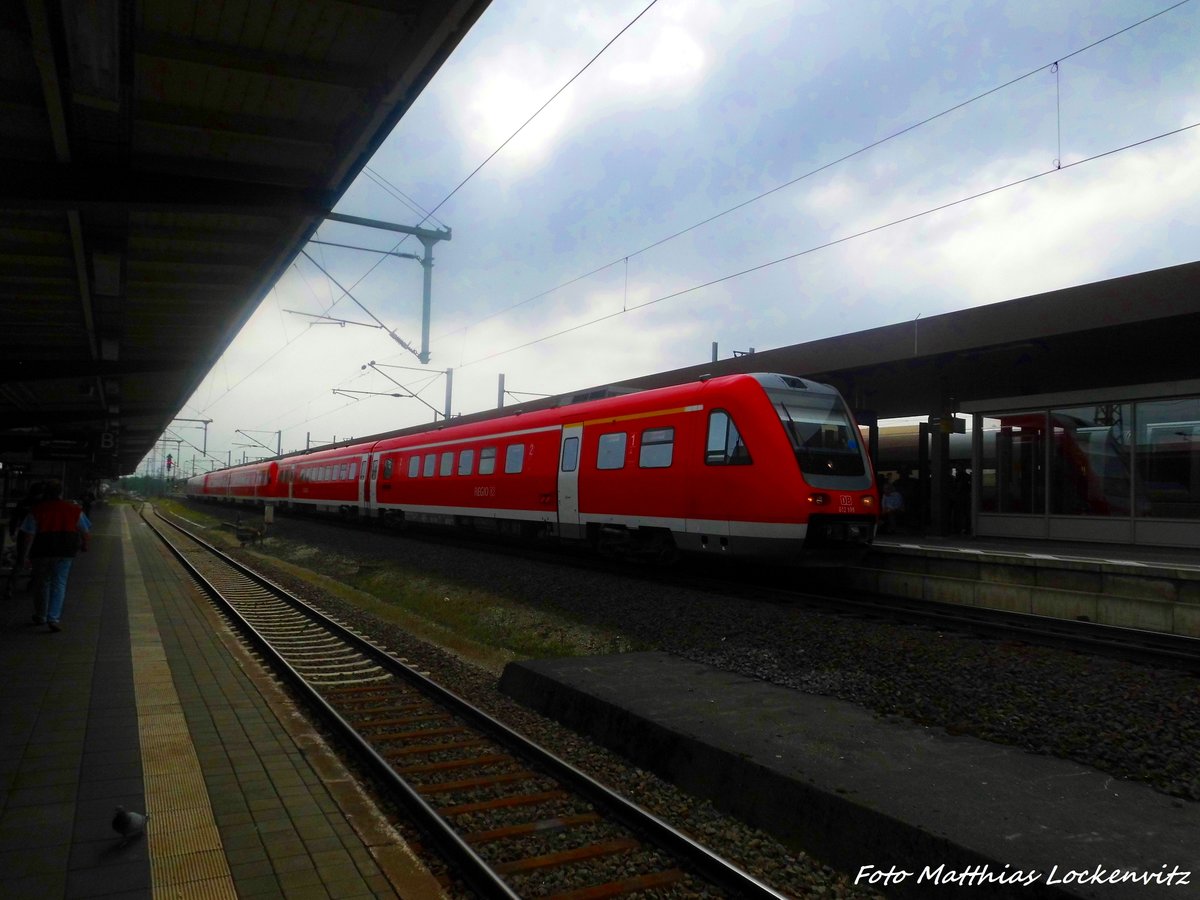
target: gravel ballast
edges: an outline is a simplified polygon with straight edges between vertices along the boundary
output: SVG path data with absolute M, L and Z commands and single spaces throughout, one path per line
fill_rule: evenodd
M 522 619 L 536 622 L 540 613 L 557 628 L 570 621 L 585 637 L 594 629 L 608 645 L 659 650 L 791 688 L 853 701 L 877 713 L 1083 763 L 1122 778 L 1143 781 L 1185 803 L 1200 799 L 1200 679 L 1188 674 L 1032 645 L 996 641 L 879 621 L 832 615 L 799 607 L 673 586 L 664 580 L 574 568 L 565 562 L 531 560 L 491 545 L 466 546 L 434 537 L 410 537 L 279 516 L 264 544 L 249 553 L 295 560 L 322 548 L 308 568 L 343 574 L 382 563 L 416 573 L 449 591 L 479 589 L 506 600 L 506 609 L 479 609 L 480 618 L 511 615 L 507 602 L 519 603 Z M 333 597 L 322 595 L 323 601 L 470 700 L 712 846 L 789 895 L 860 896 L 851 876 L 835 872 L 730 819 L 497 693 L 495 669 L 475 666 Z M 277 571 L 277 578 L 302 596 L 315 598 L 322 593 Z

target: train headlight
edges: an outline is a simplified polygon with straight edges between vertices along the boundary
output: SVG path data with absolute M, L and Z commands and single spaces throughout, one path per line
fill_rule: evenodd
M 862 504 L 865 508 L 870 509 L 874 507 L 875 503 L 875 497 L 872 495 L 864 495 L 861 499 Z
M 829 502 L 829 495 L 822 493 L 816 493 L 808 495 L 808 501 L 811 505 L 818 506 L 826 506 Z

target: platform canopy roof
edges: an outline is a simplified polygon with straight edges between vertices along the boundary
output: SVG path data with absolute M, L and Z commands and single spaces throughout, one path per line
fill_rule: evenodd
M 766 371 L 794 374 L 836 385 L 855 409 L 875 413 L 881 418 L 938 415 L 990 401 L 1016 409 L 1025 403 L 1037 405 L 1046 397 L 1088 394 L 1101 398 L 1131 386 L 1159 385 L 1167 395 L 1200 382 L 1197 343 L 1200 339 L 1200 261 L 937 315 L 719 361 L 632 380 L 625 385 L 640 389 L 689 380 L 707 374 Z
M 96 477 L 130 473 L 148 452 L 296 254 L 487 5 L 488 0 L 21 0 L 0 5 L 0 461 L 75 460 Z
M 756 372 L 773 372 L 800 376 L 835 385 L 862 418 L 939 417 L 991 403 L 1006 409 L 1032 408 L 1057 398 L 1130 399 L 1119 394 L 1133 385 L 1168 397 L 1183 392 L 1200 393 L 1200 261 L 947 313 L 638 377 L 467 417 L 463 421 L 568 404 L 583 399 L 684 383 L 704 377 Z

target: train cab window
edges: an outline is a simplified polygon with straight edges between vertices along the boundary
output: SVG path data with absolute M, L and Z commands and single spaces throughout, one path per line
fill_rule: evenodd
M 513 444 L 507 446 L 506 450 L 504 472 L 508 474 L 513 474 L 520 473 L 523 469 L 523 464 L 525 447 L 524 444 Z
M 439 473 L 440 476 L 448 476 L 452 474 L 454 470 L 454 457 L 455 455 L 453 451 L 447 451 L 442 453 L 440 458 Z
M 383 480 L 389 480 L 392 476 L 394 467 L 393 463 L 393 459 L 389 458 L 383 462 Z
M 468 449 L 460 452 L 457 474 L 461 476 L 469 476 L 473 474 L 474 460 L 474 450 Z
M 639 467 L 644 468 L 665 468 L 671 465 L 673 457 L 674 427 L 649 429 L 642 432 L 639 454 Z
M 561 471 L 566 472 L 572 472 L 576 470 L 578 464 L 579 454 L 579 444 L 580 442 L 578 437 L 570 437 L 564 440 L 562 454 Z
M 495 469 L 497 447 L 487 447 L 482 449 L 480 456 L 479 475 L 489 475 L 494 473 Z
M 420 467 L 421 461 L 420 456 L 414 455 L 409 459 L 408 478 L 415 478 L 419 476 L 420 472 Z
M 625 432 L 601 434 L 598 444 L 596 468 L 602 470 L 614 470 L 624 468 L 625 452 L 627 437 Z
M 747 465 L 753 463 L 749 452 L 734 422 L 725 410 L 715 410 L 710 414 L 705 459 L 706 465 Z
M 423 473 L 423 477 L 431 477 L 434 475 L 436 467 L 437 454 L 431 453 L 424 456 Z

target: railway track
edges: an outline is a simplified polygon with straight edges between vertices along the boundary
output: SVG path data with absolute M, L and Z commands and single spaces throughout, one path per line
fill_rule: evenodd
M 455 878 L 483 897 L 548 897 L 577 900 L 650 892 L 654 896 L 780 898 L 774 890 L 437 684 L 411 666 L 244 567 L 166 518 L 143 518 L 278 673 L 291 684 L 370 771 L 382 788 L 400 803 L 446 861 Z
M 1023 642 L 1100 655 L 1129 662 L 1200 672 L 1200 640 L 1178 635 L 1019 612 L 825 588 L 819 591 L 799 590 L 793 586 L 797 569 L 740 564 L 730 569 L 728 560 L 695 559 L 689 567 L 656 568 L 652 565 L 632 565 L 626 560 L 615 560 L 570 548 L 543 548 L 506 541 L 502 546 L 503 553 L 587 571 L 618 574 L 660 584 L 787 605 L 797 605 L 844 615 L 888 620 L 901 624 L 968 633 L 993 639 Z M 417 539 L 443 544 L 459 542 L 473 550 L 495 551 L 496 545 L 476 537 L 462 538 L 429 531 Z

